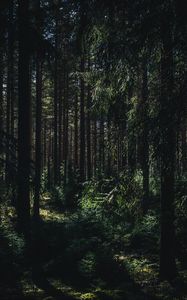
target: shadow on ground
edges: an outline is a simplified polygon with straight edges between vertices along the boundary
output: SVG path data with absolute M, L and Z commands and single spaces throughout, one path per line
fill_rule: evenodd
M 57 300 L 64 299 L 104 299 L 138 299 L 151 300 L 156 298 L 146 294 L 132 279 L 125 268 L 115 260 L 109 245 L 105 244 L 102 234 L 94 223 L 90 221 L 82 225 L 78 217 L 72 220 L 66 215 L 61 212 L 62 217 L 55 215 L 53 219 L 50 211 L 45 213 L 45 216 L 40 224 L 40 230 L 38 234 L 36 245 L 34 250 L 35 256 L 35 262 L 33 270 L 33 281 L 37 287 L 45 291 L 46 294 Z

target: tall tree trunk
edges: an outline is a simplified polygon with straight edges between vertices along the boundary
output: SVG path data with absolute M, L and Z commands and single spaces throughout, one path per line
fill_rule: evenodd
M 79 164 L 80 170 L 80 181 L 84 183 L 85 177 L 85 84 L 83 76 L 84 76 L 85 68 L 85 49 L 84 32 L 86 23 L 86 19 L 85 8 L 86 2 L 85 0 L 81 0 L 80 5 L 80 32 L 79 36 L 80 44 L 80 70 L 81 74 L 80 85 L 80 160 Z
M 148 208 L 149 190 L 149 147 L 148 136 L 149 132 L 148 125 L 148 89 L 147 68 L 147 59 L 145 59 L 143 63 L 142 93 L 141 109 L 142 115 L 142 140 L 141 138 L 142 146 L 142 151 L 141 160 L 143 176 L 143 196 L 142 209 L 145 214 Z
M 70 127 L 69 132 L 69 152 L 68 150 L 69 154 L 69 160 L 68 158 L 69 162 L 69 165 L 72 166 L 72 161 L 73 147 L 73 131 L 72 127 Z
M 108 115 L 107 122 L 107 175 L 110 176 L 111 174 L 111 126 L 110 115 Z
M 160 114 L 161 118 L 161 229 L 160 252 L 160 275 L 161 279 L 171 279 L 175 278 L 176 274 L 175 249 L 175 240 L 174 217 L 174 203 L 175 195 L 174 191 L 175 177 L 175 142 L 176 137 L 175 126 L 175 100 L 173 91 L 174 91 L 173 67 L 172 38 L 171 26 L 172 18 L 171 8 L 168 8 L 163 16 L 161 29 L 162 31 L 161 35 L 162 39 L 161 76 L 161 110 Z
M 59 168 L 58 163 L 58 43 L 59 45 L 58 32 L 59 21 L 58 18 L 59 18 L 58 13 L 58 6 L 57 4 L 56 11 L 56 15 L 55 34 L 55 54 L 54 73 L 54 184 L 55 186 L 58 182 L 58 173 L 59 175 L 58 168 Z
M 127 143 L 127 165 L 130 177 L 131 175 L 132 177 L 136 168 L 136 134 L 134 129 L 132 128 L 130 128 L 130 122 L 127 121 L 127 138 L 128 136 Z M 132 81 L 129 85 L 128 92 L 127 106 L 130 110 L 131 100 L 133 93 L 134 83 L 133 83 L 132 79 L 130 80 Z
M 182 97 L 182 111 L 183 109 L 182 116 L 182 122 L 181 127 L 182 127 L 181 131 L 182 139 L 182 171 L 184 175 L 187 171 L 187 50 L 186 50 L 184 54 L 184 63 L 185 69 L 184 80 L 184 84 L 182 87 L 182 94 L 179 95 Z M 185 47 L 187 48 L 187 46 Z
M 2 140 L 3 134 L 2 136 L 3 132 L 3 50 L 1 46 L 0 47 L 0 140 Z M 2 37 L 2 33 L 0 28 L 0 43 L 1 43 L 3 39 Z
M 104 172 L 105 166 L 105 162 L 104 145 L 104 124 L 103 113 L 100 118 L 100 129 L 99 127 L 100 131 L 99 144 L 99 160 L 100 170 L 100 174 L 101 176 Z
M 78 167 L 78 97 L 76 94 L 75 99 L 75 104 L 74 121 L 74 161 L 75 171 Z
M 30 176 L 30 166 L 31 144 L 31 106 L 30 87 L 29 64 L 30 57 L 29 34 L 29 1 L 19 0 L 18 14 L 19 26 L 19 66 L 18 70 L 19 74 L 18 79 L 18 91 L 19 95 L 18 108 L 19 117 L 18 122 L 18 194 L 17 203 L 18 223 L 18 227 L 20 231 L 24 233 L 25 237 L 28 238 L 30 231 L 30 182 L 29 184 Z
M 85 88 L 84 80 L 85 79 L 81 78 L 80 85 L 80 178 L 81 182 L 83 182 L 85 178 L 85 106 L 85 102 L 84 98 Z M 80 66 L 82 77 L 84 73 L 84 53 L 82 53 L 81 60 L 81 68 Z
M 93 172 L 95 179 L 97 176 L 97 146 L 98 142 L 97 137 L 97 119 L 95 115 L 94 119 L 93 130 L 93 163 L 94 161 L 93 166 Z
M 48 120 L 44 119 L 44 123 L 43 136 L 43 169 L 46 168 L 47 164 L 47 121 Z
M 63 89 L 62 91 L 63 83 L 61 79 L 61 86 L 59 90 L 59 106 L 58 121 L 59 119 L 58 126 L 58 133 L 59 131 L 58 138 L 58 165 L 59 163 L 58 170 L 58 183 L 61 184 L 61 173 L 62 157 L 62 95 Z
M 11 94 L 10 105 L 10 133 L 12 140 L 14 137 L 14 131 L 15 127 L 14 116 L 15 96 L 15 78 L 14 63 L 15 59 L 14 57 L 15 47 L 14 45 L 15 41 L 14 34 L 15 36 L 14 19 L 14 9 L 15 1 L 13 0 L 11 0 L 10 18 L 12 18 L 11 25 L 12 25 L 12 29 L 9 30 L 11 31 L 10 38 L 10 61 L 11 59 L 10 68 L 11 77 L 10 84 L 10 90 Z
M 13 73 L 14 60 L 13 62 L 14 54 L 14 44 L 13 25 L 13 21 L 14 1 L 12 0 L 10 2 L 9 8 L 8 25 L 8 58 L 7 56 L 8 63 L 8 67 L 7 72 L 8 70 L 7 79 L 7 97 L 6 118 L 6 167 L 6 181 L 8 185 L 10 182 L 10 171 L 11 173 L 10 166 L 10 141 L 12 137 L 11 136 L 10 126 L 11 116 L 11 105 L 13 102 Z
M 91 176 L 91 140 L 90 133 L 91 135 L 90 130 L 91 130 L 90 119 L 90 115 L 91 99 L 90 86 L 88 86 L 87 104 L 87 125 L 86 132 L 87 136 L 86 134 L 87 140 L 87 179 L 90 180 Z
M 69 76 L 67 70 L 66 70 L 65 74 L 65 78 L 64 82 L 65 82 L 64 96 L 64 100 L 63 119 L 63 149 L 64 167 L 64 186 L 66 186 L 68 179 L 68 162 L 69 152 L 68 154 L 69 146 L 69 136 L 68 132 L 69 128 L 69 109 L 68 104 L 69 86 Z
M 48 143 L 47 160 L 47 186 L 49 191 L 52 185 L 52 177 L 51 162 L 53 159 L 53 147 L 52 130 L 52 124 L 50 124 L 49 127 L 49 134 Z
M 34 205 L 34 216 L 37 220 L 39 217 L 39 212 L 40 196 L 40 192 L 41 182 L 42 152 L 41 148 L 42 146 L 42 135 L 41 137 L 42 129 L 42 58 L 41 53 L 39 48 L 37 52 L 36 63 L 36 125 L 35 146 L 35 184 Z M 41 23 L 39 18 L 38 20 L 36 20 L 38 31 L 39 29 L 39 34 L 41 34 Z M 38 0 L 36 9 L 40 12 L 40 0 Z

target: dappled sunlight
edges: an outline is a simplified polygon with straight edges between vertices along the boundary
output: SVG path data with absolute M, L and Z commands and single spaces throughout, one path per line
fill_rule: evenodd
M 40 211 L 40 215 L 44 221 L 49 221 L 62 222 L 66 220 L 67 218 L 64 214 L 59 212 L 59 213 L 56 212 L 48 208 L 44 209 L 46 208 L 41 208 Z
M 154 263 L 148 258 L 144 256 L 130 255 L 124 255 L 120 254 L 122 255 L 115 255 L 115 259 L 125 266 L 128 270 L 130 274 L 134 279 L 137 283 L 141 283 L 145 282 L 149 283 L 151 281 L 157 280 L 158 276 L 158 263 Z
M 25 274 L 24 279 L 21 280 L 21 282 L 22 292 L 25 297 L 36 297 L 36 299 L 44 299 L 42 298 L 46 295 L 45 294 L 44 290 L 40 288 L 35 284 L 33 282 L 31 278 L 28 278 L 28 274 Z
M 56 209 L 55 208 L 55 203 L 52 203 L 52 197 L 51 193 L 47 193 L 47 192 L 42 194 L 41 199 L 40 215 L 43 220 L 44 221 L 49 222 L 47 221 L 59 222 L 57 223 L 63 222 L 67 219 L 66 214 Z

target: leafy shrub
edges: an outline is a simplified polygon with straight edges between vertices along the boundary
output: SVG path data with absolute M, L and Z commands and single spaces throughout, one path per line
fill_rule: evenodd
M 143 217 L 141 221 L 139 221 L 136 223 L 131 235 L 131 245 L 137 249 L 141 249 L 145 252 L 147 252 L 151 251 L 151 253 L 157 252 L 158 248 L 159 234 L 159 224 L 157 215 L 152 211 L 149 211 L 149 213 Z
M 135 221 L 141 213 L 140 205 L 141 201 L 142 194 L 141 185 L 141 176 L 137 172 L 131 179 L 129 176 L 122 174 L 119 179 L 113 180 L 107 180 L 100 182 L 90 182 L 86 184 L 81 198 L 79 203 L 79 207 L 84 211 L 88 213 L 91 211 L 99 221 L 108 220 L 114 225 L 121 223 L 134 223 Z

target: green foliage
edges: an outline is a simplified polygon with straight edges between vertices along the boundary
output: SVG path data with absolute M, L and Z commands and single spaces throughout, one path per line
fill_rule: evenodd
M 59 203 L 60 201 L 60 203 L 65 204 L 65 197 L 64 190 L 63 186 L 54 186 L 52 189 L 52 198 L 53 198 L 55 202 Z
M 131 236 L 131 246 L 135 248 L 136 249 L 141 249 L 141 251 L 149 253 L 158 253 L 159 239 L 159 233 L 160 233 L 158 216 L 153 212 L 155 211 L 149 211 L 149 213 L 136 223 L 132 231 Z
M 137 219 L 141 212 L 140 208 L 140 204 L 142 192 L 141 183 L 141 177 L 139 173 L 137 173 L 132 177 L 122 174 L 117 181 L 113 180 L 106 181 L 104 180 L 102 184 L 98 182 L 91 182 L 85 185 L 82 198 L 79 203 L 81 209 L 88 213 L 92 212 L 96 217 L 102 221 L 104 218 L 109 220 L 114 223 L 118 222 L 122 222 L 124 225 L 124 222 L 133 222 Z
M 85 276 L 88 277 L 93 276 L 94 272 L 95 274 L 96 268 L 96 261 L 95 254 L 93 252 L 89 252 L 80 260 L 79 264 L 79 268 L 80 272 L 81 273 Z
M 180 258 L 183 262 L 187 263 L 186 258 L 185 260 L 186 255 L 187 243 L 187 197 L 186 178 L 184 177 L 177 181 L 176 190 L 176 199 L 175 203 L 176 207 L 176 218 L 175 223 L 176 227 L 177 243 L 177 251 Z
M 0 203 L 0 209 L 1 213 L 0 220 L 0 239 L 4 240 L 3 241 L 3 245 L 5 242 L 7 248 L 12 249 L 7 251 L 13 251 L 14 256 L 16 256 L 19 260 L 23 259 L 23 255 L 25 247 L 25 242 L 23 236 L 18 234 L 15 230 L 14 226 L 14 222 L 16 217 L 15 209 L 11 206 L 10 202 L 7 199 L 6 203 Z M 7 255 L 5 254 L 7 253 L 3 253 L 3 248 L 1 254 L 2 258 Z

